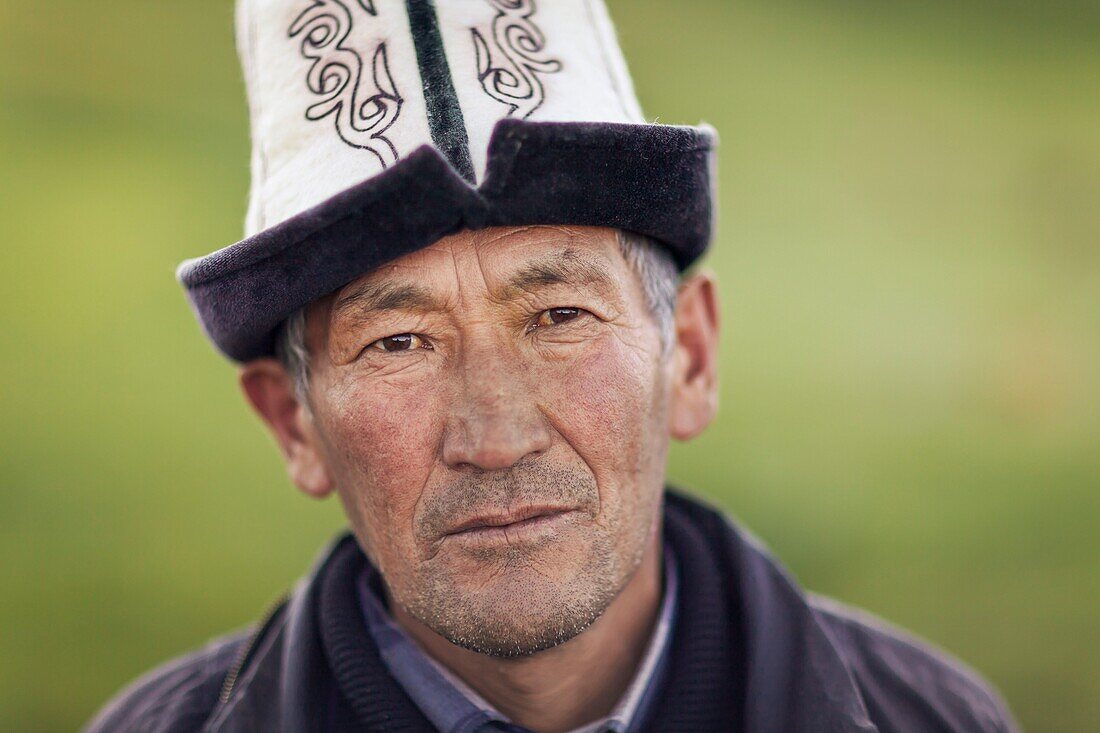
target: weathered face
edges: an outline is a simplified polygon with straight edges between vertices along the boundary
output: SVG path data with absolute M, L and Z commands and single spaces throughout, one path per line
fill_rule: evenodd
M 614 229 L 542 226 L 462 232 L 377 269 L 310 307 L 307 330 L 311 356 L 310 400 L 313 417 L 300 450 L 317 452 L 313 494 L 336 488 L 359 542 L 382 573 L 391 596 L 412 617 L 456 644 L 485 653 L 510 656 L 532 653 L 570 639 L 594 621 L 627 583 L 657 531 L 670 429 L 669 412 L 673 359 L 663 359 L 658 329 L 646 306 L 639 281 L 621 255 Z

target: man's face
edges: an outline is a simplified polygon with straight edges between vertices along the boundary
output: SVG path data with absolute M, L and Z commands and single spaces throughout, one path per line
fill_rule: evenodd
M 311 306 L 306 326 L 311 355 L 310 402 L 313 418 L 303 431 L 325 480 L 339 494 L 357 539 L 382 573 L 390 595 L 413 618 L 456 644 L 484 653 L 507 656 L 529 654 L 570 639 L 596 620 L 629 580 L 657 533 L 668 443 L 672 360 L 663 358 L 659 332 L 647 308 L 639 281 L 621 254 L 614 229 L 542 226 L 461 232 L 379 268 Z

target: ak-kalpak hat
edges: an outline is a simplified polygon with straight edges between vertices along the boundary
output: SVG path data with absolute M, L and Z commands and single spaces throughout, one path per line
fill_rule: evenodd
M 285 0 L 237 0 L 236 30 L 251 112 L 252 180 L 245 239 L 204 257 L 182 262 L 177 274 L 207 335 L 225 355 L 239 362 L 273 354 L 278 326 L 299 308 L 383 264 L 460 230 L 505 225 L 560 224 L 608 226 L 646 234 L 665 245 L 682 271 L 707 248 L 713 228 L 713 151 L 716 140 L 712 128 L 645 123 L 603 0 Z

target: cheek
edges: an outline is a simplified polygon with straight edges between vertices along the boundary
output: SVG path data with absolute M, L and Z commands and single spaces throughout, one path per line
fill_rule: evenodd
M 378 562 L 386 566 L 389 552 L 380 555 L 378 551 L 411 547 L 413 518 L 417 503 L 434 467 L 445 404 L 430 384 L 389 384 L 378 382 L 356 385 L 334 392 L 326 401 L 328 407 L 324 419 L 330 453 L 329 459 L 340 495 L 356 528 Z
M 663 394 L 658 365 L 649 349 L 640 348 L 609 334 L 568 365 L 542 376 L 547 389 L 546 408 L 557 429 L 595 474 L 603 503 L 625 500 L 620 494 L 637 494 L 641 482 L 663 480 L 664 454 L 667 438 L 661 431 L 665 424 Z

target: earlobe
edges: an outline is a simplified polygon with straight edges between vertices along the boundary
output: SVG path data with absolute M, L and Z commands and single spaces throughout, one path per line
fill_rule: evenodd
M 707 272 L 699 272 L 685 279 L 679 289 L 675 317 L 675 338 L 672 393 L 669 414 L 669 435 L 679 440 L 688 440 L 699 434 L 709 425 L 717 411 L 718 395 L 717 353 L 719 325 L 719 314 L 716 284 L 713 275 Z
M 292 379 L 278 360 L 265 358 L 251 361 L 241 367 L 239 377 L 242 390 L 255 411 L 269 428 L 283 455 L 291 479 L 303 492 L 316 498 L 322 498 L 332 491 L 333 485 L 327 469 L 319 439 L 307 410 L 297 399 Z

